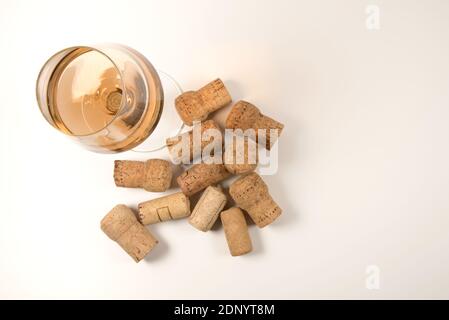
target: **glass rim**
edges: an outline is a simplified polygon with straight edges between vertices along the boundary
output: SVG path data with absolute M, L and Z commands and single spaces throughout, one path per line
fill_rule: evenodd
M 56 70 L 56 67 L 61 61 L 65 56 L 78 49 L 87 49 L 90 51 L 94 51 L 99 53 L 108 59 L 112 64 L 119 76 L 122 95 L 119 108 L 117 112 L 105 126 L 95 131 L 85 134 L 74 134 L 61 130 L 65 135 L 73 137 L 86 137 L 95 135 L 100 132 L 108 128 L 121 114 L 121 112 L 125 106 L 124 102 L 126 98 L 127 94 L 125 84 L 124 86 L 123 74 L 122 72 L 112 58 L 98 47 L 86 45 L 80 45 L 78 46 L 73 46 L 60 50 L 52 55 L 43 65 L 40 70 L 36 82 L 36 86 L 35 90 L 36 94 L 36 98 L 39 106 L 39 110 L 49 123 L 50 122 L 47 118 L 43 111 L 42 102 L 39 91 L 39 85 L 42 80 L 41 77 L 44 71 L 49 64 L 51 62 L 59 55 L 63 54 L 64 52 L 68 52 L 57 61 L 55 66 L 52 71 Z M 129 49 L 126 46 L 118 45 L 124 48 Z M 45 106 L 48 110 L 48 100 Z M 54 122 L 50 124 L 55 128 Z M 48 86 L 45 91 L 48 92 Z M 113 45 L 117 46 L 117 44 L 108 44 Z

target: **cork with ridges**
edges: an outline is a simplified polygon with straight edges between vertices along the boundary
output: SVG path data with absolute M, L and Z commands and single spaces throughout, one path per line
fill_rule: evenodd
M 246 136 L 236 136 L 232 138 L 233 140 L 232 144 L 227 144 L 224 154 L 224 163 L 226 168 L 230 173 L 235 174 L 242 174 L 250 172 L 255 170 L 257 166 L 258 161 L 257 144 L 252 140 Z
M 138 188 L 142 188 L 148 191 L 155 192 L 161 192 L 165 191 L 170 187 L 172 179 L 172 168 L 170 162 L 160 159 L 151 159 L 144 162 L 139 161 L 117 160 L 115 161 L 114 172 L 114 176 L 115 184 L 119 187 Z
M 238 101 L 232 108 L 226 120 L 226 128 L 235 129 L 241 129 L 244 131 L 250 129 L 254 129 L 256 139 L 260 140 L 258 132 L 260 130 L 264 130 L 266 139 L 264 145 L 269 151 L 276 141 L 276 137 L 270 137 L 270 130 L 275 130 L 277 133 L 277 137 L 279 137 L 284 127 L 283 124 L 267 116 L 263 115 L 257 107 L 246 101 Z
M 220 215 L 224 230 L 229 249 L 232 256 L 238 256 L 246 254 L 252 251 L 252 244 L 250 236 L 248 231 L 248 227 L 243 213 L 241 209 L 236 207 L 223 211 Z
M 206 164 L 203 163 L 199 164 L 194 165 L 183 173 L 177 178 L 177 182 L 183 193 L 190 196 L 204 189 L 209 186 L 217 183 L 229 177 L 232 174 L 228 172 L 223 164 Z
M 175 103 L 176 108 L 183 122 L 191 127 L 194 121 L 201 121 L 206 120 L 209 114 L 227 105 L 232 101 L 231 97 L 224 84 L 220 79 L 216 79 L 203 87 L 196 91 L 189 91 L 185 92 L 176 98 Z
M 150 200 L 139 204 L 138 209 L 139 212 L 138 217 L 141 223 L 145 225 L 152 224 L 169 220 L 176 219 L 180 219 L 186 217 L 190 215 L 190 202 L 188 197 L 181 192 L 176 193 L 159 198 Z
M 169 138 L 165 141 L 171 157 L 174 162 L 181 163 L 187 163 L 202 155 L 203 150 L 207 147 L 211 147 L 213 149 L 218 149 L 222 145 L 222 136 L 220 128 L 214 120 L 208 120 L 198 124 L 200 127 L 198 131 L 201 135 L 200 145 L 194 147 L 194 131 L 196 128 L 177 136 Z M 210 132 L 209 130 L 217 130 L 215 131 L 221 138 L 221 139 L 214 139 L 215 137 L 212 133 L 209 137 L 205 135 Z M 187 143 L 188 152 L 183 153 L 182 147 L 182 143 Z
M 131 209 L 124 205 L 117 205 L 101 220 L 101 228 L 106 235 L 111 239 L 115 241 L 137 262 L 143 259 L 154 247 L 159 242 L 154 237 L 137 219 Z
M 267 186 L 260 176 L 256 173 L 251 173 L 241 177 L 231 184 L 229 191 L 230 194 L 238 206 L 248 212 L 253 221 L 261 228 L 270 224 L 281 215 L 282 210 L 272 198 L 270 194 Z
M 217 219 L 220 213 L 223 209 L 227 201 L 226 195 L 222 191 L 221 187 L 208 186 L 205 190 L 201 196 L 192 213 L 189 219 L 189 223 L 196 228 L 201 231 L 205 232 L 210 230 Z

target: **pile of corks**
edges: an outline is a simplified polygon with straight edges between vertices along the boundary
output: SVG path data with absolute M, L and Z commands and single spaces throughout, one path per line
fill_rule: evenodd
M 257 226 L 261 228 L 270 224 L 281 215 L 282 210 L 269 194 L 268 187 L 259 175 L 254 171 L 258 165 L 248 161 L 246 152 L 250 143 L 258 143 L 256 136 L 255 142 L 245 136 L 245 163 L 236 163 L 235 148 L 225 149 L 223 155 L 227 160 L 222 164 L 197 163 L 177 177 L 176 181 L 182 191 L 138 204 L 138 215 L 125 205 L 117 205 L 101 220 L 101 228 L 108 237 L 115 241 L 138 263 L 154 248 L 158 241 L 144 226 L 174 219 L 188 218 L 189 223 L 195 228 L 204 232 L 209 231 L 220 215 L 231 256 L 239 256 L 251 252 L 252 246 L 244 213 L 245 210 Z M 189 126 L 201 120 L 201 131 L 212 128 L 219 129 L 218 125 L 212 120 L 207 120 L 208 116 L 215 111 L 231 103 L 231 98 L 221 79 L 217 79 L 196 91 L 188 91 L 176 98 L 175 105 L 179 115 L 184 123 Z M 141 188 L 151 192 L 164 192 L 170 188 L 173 175 L 172 163 L 159 159 L 152 159 L 145 162 L 137 161 L 115 161 L 114 180 L 118 187 Z M 282 124 L 262 114 L 258 108 L 245 101 L 239 101 L 232 108 L 226 120 L 226 128 L 235 129 L 276 130 L 279 136 L 283 128 Z M 229 186 L 229 194 L 237 205 L 222 212 L 227 202 L 227 196 L 219 183 L 233 175 L 242 175 Z M 176 144 L 181 142 L 181 136 L 167 139 L 167 146 L 172 159 L 181 157 L 173 151 Z M 192 212 L 189 197 L 203 190 L 203 192 Z M 189 156 L 190 160 L 198 156 L 194 151 L 191 143 Z M 266 140 L 264 147 L 270 149 L 276 141 Z M 183 134 L 192 137 L 193 130 Z M 201 141 L 201 149 L 208 144 Z

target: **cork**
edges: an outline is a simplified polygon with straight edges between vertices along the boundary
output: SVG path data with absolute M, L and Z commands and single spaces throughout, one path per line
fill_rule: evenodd
M 208 186 L 201 196 L 192 213 L 189 219 L 189 223 L 196 228 L 201 231 L 206 232 L 210 230 L 217 219 L 220 213 L 223 209 L 226 203 L 227 199 L 225 195 L 220 187 Z
M 151 159 L 145 162 L 138 161 L 116 160 L 114 170 L 114 177 L 115 183 L 118 187 L 141 188 L 153 192 L 161 192 L 165 191 L 170 187 L 172 178 L 172 169 L 170 164 L 168 161 L 159 159 Z
M 232 101 L 231 97 L 223 83 L 220 79 L 216 79 L 209 83 L 197 91 L 189 91 L 185 92 L 176 98 L 175 103 L 176 109 L 182 120 L 187 125 L 192 126 L 193 121 L 201 121 L 206 120 L 209 114 L 227 105 Z
M 241 209 L 236 207 L 223 211 L 220 215 L 224 230 L 229 249 L 232 256 L 238 256 L 246 254 L 252 251 L 252 244 L 250 236 L 248 231 L 248 227 L 243 213 Z
M 256 169 L 258 160 L 257 147 L 256 143 L 247 136 L 234 136 L 232 145 L 226 144 L 226 148 L 224 154 L 224 163 L 226 168 L 230 173 L 235 174 L 242 174 L 250 172 Z
M 171 158 L 175 163 L 187 163 L 200 156 L 206 147 L 211 148 L 214 150 L 219 148 L 222 144 L 223 139 L 222 138 L 221 130 L 214 120 L 208 120 L 198 124 L 199 130 L 195 132 L 199 132 L 201 135 L 201 140 L 199 146 L 194 146 L 194 133 L 195 127 L 191 130 L 180 135 L 173 137 L 167 139 L 166 142 Z M 212 132 L 207 130 L 216 130 L 216 132 L 220 134 L 221 139 L 214 139 L 214 136 L 207 137 L 205 133 Z M 188 146 L 188 152 L 183 153 L 182 146 L 183 140 Z
M 257 107 L 246 101 L 238 101 L 232 108 L 226 120 L 226 128 L 235 129 L 241 129 L 244 131 L 248 129 L 254 129 L 256 134 L 256 138 L 258 138 L 258 130 L 265 130 L 266 140 L 265 146 L 269 151 L 276 141 L 276 139 L 270 139 L 270 129 L 277 130 L 278 137 L 279 137 L 284 127 L 284 125 L 269 117 L 263 115 Z
M 202 163 L 200 164 L 195 164 L 189 169 L 183 173 L 177 178 L 177 182 L 182 191 L 185 195 L 190 196 L 204 189 L 209 186 L 217 183 L 229 177 L 231 174 L 228 172 L 223 164 L 206 164 Z
M 276 203 L 269 194 L 268 187 L 259 175 L 255 173 L 251 173 L 237 179 L 234 183 L 232 183 L 229 189 L 229 193 L 239 207 L 246 210 L 258 227 L 262 228 L 272 223 L 275 219 L 281 215 L 282 211 L 280 207 Z
M 152 224 L 169 220 L 176 219 L 180 219 L 186 217 L 190 215 L 190 203 L 189 198 L 181 192 L 180 192 L 169 195 L 141 203 L 138 206 L 138 212 L 139 210 L 138 218 L 141 223 L 145 225 Z
M 101 228 L 106 235 L 111 239 L 115 241 L 137 262 L 143 259 L 154 247 L 159 242 L 154 237 L 143 225 L 139 223 L 133 212 L 126 205 L 117 205 L 101 220 Z

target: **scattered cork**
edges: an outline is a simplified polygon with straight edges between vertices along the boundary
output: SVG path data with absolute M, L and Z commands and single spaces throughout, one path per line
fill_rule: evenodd
M 215 122 L 214 120 L 208 120 L 204 122 L 197 124 L 198 127 L 194 126 L 192 130 L 166 140 L 166 144 L 172 159 L 175 163 L 187 163 L 196 158 L 201 156 L 206 147 L 210 150 L 221 150 L 221 146 L 223 140 L 220 128 Z M 196 134 L 200 135 L 198 142 L 198 146 L 196 146 L 197 142 L 196 141 L 194 147 L 194 129 Z M 183 147 L 187 150 L 182 150 L 183 142 L 187 144 Z M 214 136 L 214 132 L 219 135 L 220 138 Z
M 283 124 L 261 113 L 257 107 L 247 101 L 238 101 L 232 108 L 227 118 L 225 127 L 232 132 L 232 141 L 226 140 L 226 148 L 222 154 L 223 140 L 225 136 L 215 121 L 207 119 L 210 114 L 230 103 L 232 99 L 221 79 L 216 79 L 196 91 L 187 91 L 176 98 L 175 107 L 184 124 L 194 127 L 189 131 L 167 139 L 166 146 L 174 163 L 189 163 L 202 156 L 202 163 L 196 164 L 177 177 L 176 181 L 182 191 L 140 203 L 137 218 L 129 207 L 122 205 L 116 206 L 101 220 L 101 228 L 108 237 L 116 242 L 137 262 L 143 259 L 154 247 L 158 242 L 144 226 L 170 220 L 188 218 L 189 223 L 198 230 L 205 232 L 209 231 L 220 216 L 231 256 L 240 256 L 252 252 L 252 243 L 243 209 L 247 212 L 258 227 L 262 228 L 272 223 L 282 214 L 282 210 L 272 198 L 266 184 L 258 174 L 254 172 L 258 164 L 258 143 L 269 150 L 273 147 L 284 128 Z M 114 175 L 115 184 L 120 187 L 141 188 L 153 192 L 163 192 L 170 188 L 173 173 L 170 162 L 159 159 L 152 159 L 145 161 L 115 160 Z M 223 211 L 228 199 L 218 183 L 234 175 L 242 175 L 229 187 L 229 194 L 238 206 Z M 199 200 L 191 213 L 189 197 L 203 190 Z M 219 163 L 208 164 L 205 156 L 213 156 L 212 160 Z M 111 105 L 115 103 L 116 96 L 107 98 Z
M 206 120 L 209 114 L 225 106 L 231 102 L 231 97 L 223 83 L 220 79 L 216 79 L 203 87 L 197 91 L 189 91 L 185 92 L 176 98 L 175 103 L 176 108 L 183 122 L 187 125 L 192 126 L 193 121 L 201 121 Z
M 268 187 L 259 175 L 255 173 L 251 173 L 238 179 L 230 186 L 229 193 L 239 207 L 246 210 L 258 227 L 262 228 L 272 223 L 275 219 L 281 215 L 282 211 L 280 207 L 276 203 L 269 194 Z
M 270 139 L 270 130 L 277 130 L 277 136 L 279 137 L 284 127 L 284 125 L 267 116 L 263 115 L 257 107 L 246 101 L 238 101 L 232 108 L 226 120 L 226 128 L 235 129 L 241 129 L 244 131 L 248 129 L 254 129 L 256 138 L 261 144 L 258 132 L 260 130 L 265 130 L 266 141 L 265 142 L 265 146 L 269 151 L 276 141 L 276 139 Z
M 137 161 L 129 161 L 115 160 L 114 175 L 115 184 L 120 187 L 137 188 L 142 188 L 148 191 L 155 192 L 161 192 L 165 191 L 170 187 L 172 178 L 172 170 L 171 165 L 168 161 L 159 159 L 151 159 L 145 162 Z
M 252 140 L 246 136 L 236 136 L 232 138 L 232 143 L 227 145 L 224 154 L 224 163 L 226 168 L 230 173 L 235 174 L 242 174 L 250 172 L 255 170 L 257 166 L 258 159 L 257 148 L 257 144 Z
M 144 226 L 140 224 L 131 209 L 124 205 L 117 205 L 101 220 L 101 228 L 106 235 L 111 239 L 115 241 L 137 262 L 143 259 L 154 247 L 158 242 Z
M 185 195 L 190 196 L 204 189 L 209 186 L 217 183 L 229 177 L 231 174 L 228 172 L 223 164 L 205 164 L 203 163 L 194 165 L 189 169 L 183 173 L 177 178 L 177 182 L 182 191 Z
M 232 256 L 238 256 L 246 254 L 252 251 L 252 245 L 250 236 L 248 231 L 248 227 L 243 213 L 241 209 L 236 207 L 223 211 L 220 215 L 224 230 L 229 249 Z
M 186 217 L 190 215 L 190 203 L 189 198 L 182 193 L 183 192 L 179 192 L 170 195 L 148 201 L 138 204 L 138 210 L 139 212 L 138 217 L 141 223 L 145 225 L 152 224 L 169 220 L 180 219 Z
M 220 213 L 223 209 L 226 203 L 227 199 L 225 195 L 220 187 L 208 186 L 201 196 L 192 213 L 189 219 L 189 223 L 196 228 L 201 231 L 205 232 L 210 230 L 217 219 Z

